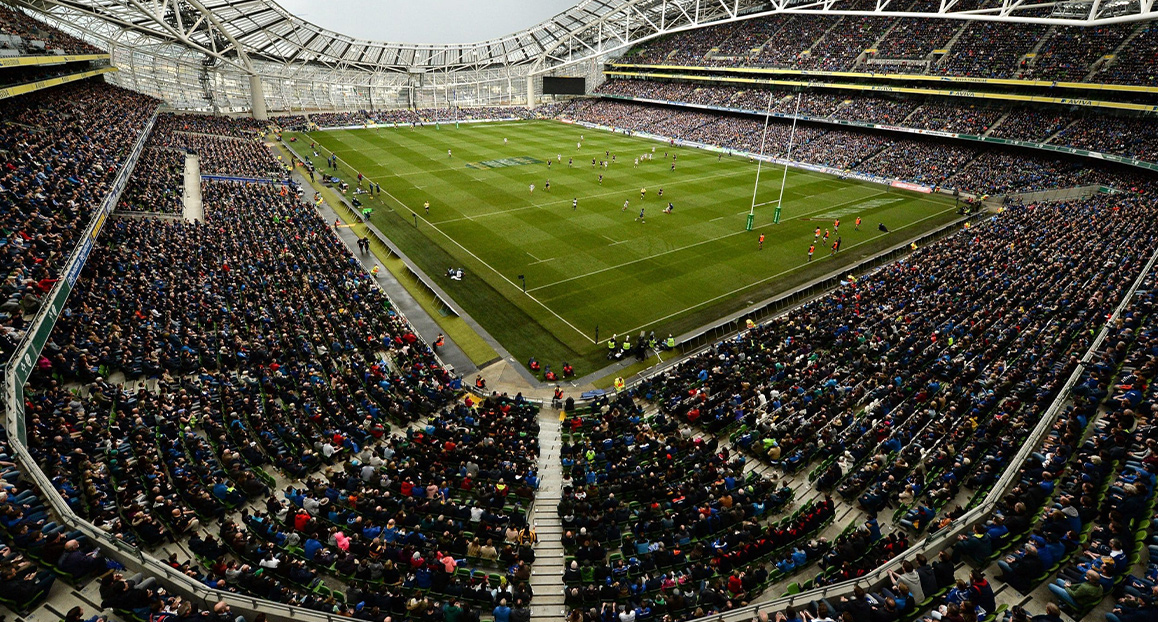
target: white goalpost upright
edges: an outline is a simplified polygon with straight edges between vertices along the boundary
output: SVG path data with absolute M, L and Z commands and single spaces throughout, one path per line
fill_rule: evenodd
M 794 145 L 794 137 L 796 125 L 798 120 L 801 101 L 803 98 L 803 93 L 798 95 L 796 102 L 796 109 L 793 118 L 788 146 L 786 151 L 784 168 L 779 197 L 774 212 L 773 223 L 778 224 L 780 220 L 783 199 L 788 169 L 788 163 L 791 159 L 792 149 Z
M 759 153 L 757 168 L 757 174 L 755 179 L 750 211 L 747 217 L 746 224 L 746 231 L 752 231 L 754 223 L 754 211 L 756 204 L 756 200 L 764 153 L 770 118 L 770 111 L 775 91 L 770 90 L 766 107 L 765 121 L 762 136 Z
M 746 230 L 751 231 L 754 225 L 754 210 L 757 205 L 756 201 L 760 176 L 762 169 L 762 165 L 771 113 L 771 109 L 774 92 L 770 92 L 766 109 L 765 120 L 759 153 L 756 179 L 754 185 L 750 212 L 747 218 Z M 790 132 L 790 136 L 786 154 L 786 160 L 778 200 L 758 204 L 765 205 L 772 203 L 776 205 L 773 216 L 773 224 L 779 224 L 781 215 L 781 208 L 786 182 L 788 167 L 787 161 L 791 156 L 797 120 L 799 116 L 800 104 L 804 94 L 799 94 L 796 98 L 796 108 Z

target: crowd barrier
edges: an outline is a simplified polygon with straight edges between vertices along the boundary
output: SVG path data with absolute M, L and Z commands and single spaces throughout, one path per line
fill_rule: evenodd
M 169 590 L 211 609 L 215 603 L 223 601 L 229 604 L 233 612 L 251 619 L 261 612 L 275 622 L 348 622 L 348 618 L 210 588 L 173 568 L 166 563 L 102 530 L 75 514 L 28 452 L 24 416 L 23 387 L 45 344 L 107 218 L 117 205 L 157 118 L 155 113 L 134 145 L 104 199 L 86 228 L 81 240 L 70 254 L 65 269 L 66 278 L 61 279 L 46 297 L 49 303 L 43 305 L 3 371 L 5 420 L 10 448 L 24 476 L 39 488 L 40 496 L 52 509 L 61 522 L 87 536 L 106 556 L 119 562 L 131 571 L 157 577 Z
M 276 622 L 296 620 L 307 622 L 345 622 L 348 618 L 209 588 L 158 559 L 97 528 L 74 513 L 33 459 L 26 447 L 22 393 L 23 385 L 53 326 L 75 279 L 62 279 L 52 293 L 52 304 L 45 306 L 4 370 L 4 405 L 11 449 L 26 477 L 39 487 L 42 497 L 65 524 L 84 533 L 108 555 L 132 570 L 155 576 L 170 589 L 193 601 L 211 607 L 214 603 L 224 601 L 238 614 L 250 617 L 260 612 Z M 889 572 L 899 569 L 901 561 L 922 553 L 931 558 L 954 543 L 957 535 L 964 534 L 976 524 L 988 518 L 997 503 L 1016 482 L 1019 468 L 1010 467 L 1005 472 L 980 504 L 936 534 L 928 536 L 866 576 L 710 616 L 710 620 L 731 622 L 746 621 L 760 611 L 779 611 L 788 606 L 799 606 L 820 598 L 832 599 L 851 594 L 856 585 L 872 590 L 890 581 Z M 79 273 L 105 220 L 119 199 L 156 117 L 155 114 L 119 173 L 110 193 L 88 226 L 83 240 L 70 255 L 67 272 L 74 275 Z M 1070 376 L 1054 401 L 1044 414 L 1011 463 L 1020 467 L 1050 430 L 1082 370 L 1080 365 Z M 1088 362 L 1099 349 L 1111 327 L 1131 300 L 1158 259 L 1157 249 L 1097 335 L 1081 361 Z
M 1158 164 L 1124 156 L 1108 153 L 1096 152 L 1063 145 L 971 134 L 960 133 L 841 119 L 774 112 L 770 116 L 787 121 L 794 119 L 809 122 L 911 134 L 1005 146 L 1021 147 L 1044 151 L 1078 156 L 1113 162 L 1153 171 L 1158 171 Z M 762 117 L 767 116 L 768 112 L 747 109 L 618 95 L 608 94 L 600 94 L 601 98 L 681 107 L 757 116 Z

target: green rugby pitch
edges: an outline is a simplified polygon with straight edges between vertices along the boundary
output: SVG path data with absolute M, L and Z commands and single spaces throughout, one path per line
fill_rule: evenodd
M 523 364 L 532 356 L 557 370 L 568 360 L 582 376 L 606 365 L 604 339 L 654 330 L 658 338 L 685 332 L 953 220 L 953 198 L 892 189 L 885 186 L 792 169 L 788 170 L 780 224 L 772 224 L 774 204 L 779 194 L 784 167 L 763 166 L 753 231 L 744 231 L 758 168 L 745 159 L 692 148 L 671 147 L 657 141 L 551 121 L 452 124 L 436 127 L 315 131 L 298 137 L 295 147 L 304 156 L 313 140 L 324 157 L 335 152 L 344 164 L 336 174 L 355 185 L 357 171 L 383 188 L 378 198 L 358 197 L 374 211 L 370 220 Z M 806 255 L 816 227 L 831 229 L 835 218 L 840 218 L 841 251 L 832 259 L 828 245 L 819 241 L 812 263 Z M 466 277 L 456 282 L 443 276 L 449 266 L 464 268 Z M 605 161 L 607 151 L 617 158 L 608 168 L 592 167 L 592 158 Z M 654 160 L 633 161 L 654 149 Z M 877 231 L 879 221 L 889 226 L 888 235 Z M 857 215 L 863 219 L 859 232 L 852 227 Z M 671 214 L 661 213 L 669 201 L 675 206 Z M 766 235 L 763 251 L 758 249 L 759 234 Z M 645 223 L 637 220 L 643 206 Z

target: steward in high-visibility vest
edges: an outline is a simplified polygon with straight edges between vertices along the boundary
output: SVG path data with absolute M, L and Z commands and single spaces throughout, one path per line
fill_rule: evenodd
M 676 343 L 672 335 L 670 333 L 666 340 L 665 344 L 668 349 L 675 349 Z
M 613 337 L 607 341 L 609 352 L 613 352 L 617 349 L 616 344 L 616 336 L 613 335 Z

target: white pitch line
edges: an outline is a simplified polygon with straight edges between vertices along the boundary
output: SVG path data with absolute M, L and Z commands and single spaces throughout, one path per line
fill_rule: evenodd
M 721 217 L 714 218 L 709 220 L 709 222 L 714 222 L 722 219 L 726 217 L 724 216 L 719 216 Z
M 618 331 L 627 334 L 632 334 L 636 331 L 699 307 L 723 298 L 734 295 L 750 288 L 799 269 L 809 264 L 805 263 L 770 276 L 696 304 L 651 321 L 646 324 L 624 331 Z M 924 221 L 941 215 L 951 210 L 944 210 L 890 231 L 891 232 L 900 231 Z M 881 234 L 851 245 L 847 248 L 855 248 L 888 234 Z
M 734 236 L 749 233 L 745 229 L 735 232 L 704 240 L 633 260 L 620 264 L 599 269 L 583 274 L 570 277 L 548 284 L 529 289 L 528 292 L 535 291 L 608 271 L 613 270 L 654 258 L 688 249 Z M 838 204 L 834 206 L 827 206 L 814 211 L 800 214 L 784 220 L 794 220 L 817 213 L 830 210 L 834 207 L 844 204 Z M 858 201 L 866 200 L 887 192 L 881 191 L 876 194 L 853 200 Z M 770 226 L 775 223 L 769 222 L 754 228 L 753 230 Z
M 505 210 L 500 210 L 473 215 L 476 218 L 509 214 L 530 209 L 555 205 L 569 205 L 570 201 L 563 199 L 564 200 L 552 201 Z M 690 178 L 682 182 L 677 182 L 667 185 L 672 186 L 680 185 L 684 183 L 696 183 L 711 179 L 731 177 L 737 176 L 746 172 L 742 171 L 735 172 L 696 178 Z M 623 194 L 625 192 L 631 192 L 622 190 L 590 195 L 585 195 L 585 200 Z M 464 217 L 454 218 L 438 221 L 438 224 L 446 224 L 466 219 L 465 215 Z
M 536 263 L 543 261 L 528 251 L 523 251 L 525 252 L 534 259 L 536 260 Z
M 527 265 L 535 265 L 552 261 L 553 261 L 558 258 L 557 257 L 554 257 L 550 258 L 539 260 Z
M 451 236 L 441 230 L 438 226 L 423 218 L 422 220 L 431 228 L 445 237 L 484 266 L 489 269 L 518 291 L 522 293 L 522 286 L 516 285 L 513 281 L 491 266 Z M 597 342 L 587 335 L 546 305 L 530 294 L 528 290 L 525 295 L 583 337 L 593 344 Z M 403 207 L 417 215 L 415 211 L 388 191 L 382 191 L 389 197 Z

